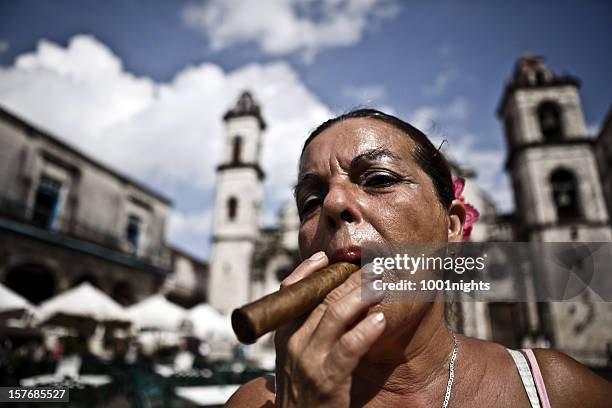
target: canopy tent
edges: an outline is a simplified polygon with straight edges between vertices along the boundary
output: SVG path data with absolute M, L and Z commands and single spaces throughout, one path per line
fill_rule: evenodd
M 12 318 L 19 318 L 25 313 L 34 314 L 35 308 L 28 300 L 0 283 L 0 320 Z
M 187 316 L 185 309 L 167 300 L 163 295 L 157 294 L 127 308 L 127 313 L 133 323 L 135 328 L 143 330 L 152 330 L 176 332 L 180 331 L 184 326 Z
M 124 308 L 99 289 L 93 286 L 89 282 L 85 282 L 77 286 L 59 294 L 41 304 L 38 310 L 38 316 L 43 324 L 73 327 L 84 329 L 88 332 L 92 332 L 98 322 L 110 325 L 128 326 L 131 323 L 129 317 Z
M 232 339 L 235 337 L 232 330 L 230 318 L 225 316 L 220 313 L 210 305 L 206 303 L 202 303 L 190 309 L 188 315 L 190 320 L 196 337 L 203 338 L 225 338 Z

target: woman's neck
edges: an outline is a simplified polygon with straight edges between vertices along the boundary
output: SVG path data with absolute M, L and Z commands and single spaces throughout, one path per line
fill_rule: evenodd
M 444 319 L 444 303 L 435 303 L 425 313 L 414 330 L 392 340 L 389 346 L 397 350 L 404 350 L 393 359 L 377 360 L 373 358 L 364 358 L 355 371 L 353 376 L 352 399 L 357 406 L 395 406 L 400 401 L 411 401 L 411 406 L 418 406 L 420 401 L 426 406 L 437 405 L 442 402 L 448 378 L 448 364 L 453 345 L 453 336 Z M 368 395 L 365 390 L 378 390 L 375 394 Z

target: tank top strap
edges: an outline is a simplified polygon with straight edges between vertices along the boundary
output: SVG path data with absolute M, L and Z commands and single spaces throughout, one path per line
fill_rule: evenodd
M 516 366 L 530 403 L 532 408 L 541 408 L 536 387 L 534 382 L 530 368 L 528 363 L 524 355 L 520 351 L 516 350 L 506 349 L 511 356 Z
M 532 373 L 540 400 L 542 408 L 551 408 L 550 402 L 547 393 L 544 381 L 536 359 L 535 355 L 531 349 L 522 349 L 528 360 L 531 368 Z

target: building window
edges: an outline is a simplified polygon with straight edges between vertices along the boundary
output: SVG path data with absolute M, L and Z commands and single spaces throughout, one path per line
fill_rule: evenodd
M 128 242 L 132 245 L 134 255 L 137 254 L 141 230 L 141 222 L 140 218 L 134 215 L 129 215 L 126 230 L 126 238 Z
M 581 216 L 580 211 L 579 201 L 578 184 L 575 176 L 571 171 L 564 169 L 557 169 L 550 175 L 550 181 L 552 188 L 553 199 L 559 221 L 565 221 L 578 219 Z
M 552 142 L 561 140 L 563 136 L 563 131 L 561 111 L 559 105 L 550 101 L 539 104 L 537 112 L 538 114 L 538 118 L 542 134 L 546 141 L 552 141 Z
M 235 220 L 237 213 L 238 202 L 236 198 L 234 197 L 230 197 L 227 202 L 228 219 L 231 221 Z
M 242 148 L 242 137 L 238 136 L 237 136 L 233 139 L 232 146 L 232 161 L 233 163 L 237 163 L 241 162 Z
M 46 176 L 42 176 L 37 187 L 32 217 L 32 224 L 38 228 L 49 229 L 53 228 L 58 213 L 60 198 L 61 182 L 50 177 Z

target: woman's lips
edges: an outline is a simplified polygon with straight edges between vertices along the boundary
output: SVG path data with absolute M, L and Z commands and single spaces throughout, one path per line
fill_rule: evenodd
M 361 260 L 361 248 L 358 246 L 350 246 L 335 250 L 332 254 L 330 261 L 332 263 L 343 261 L 358 264 L 360 264 Z

